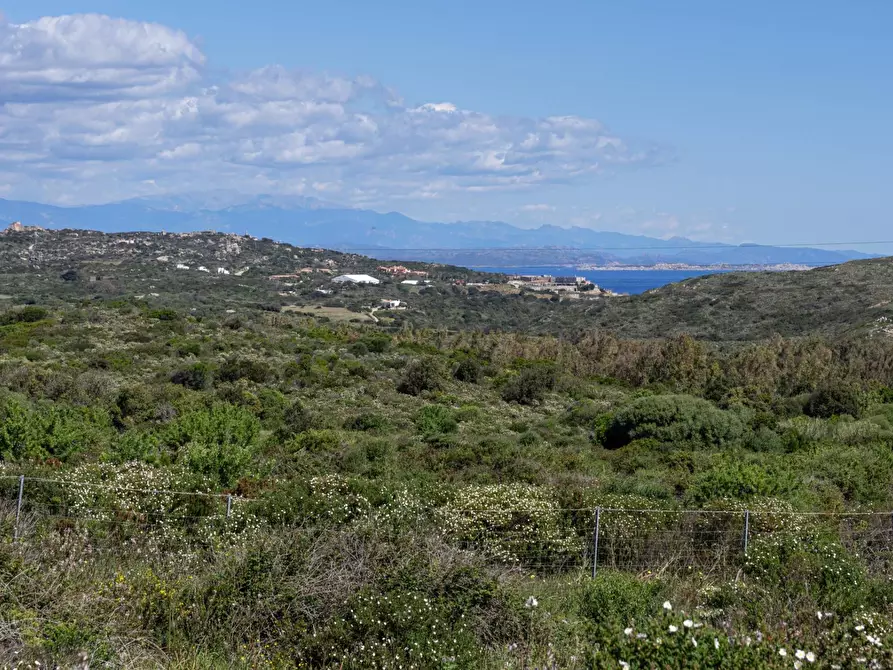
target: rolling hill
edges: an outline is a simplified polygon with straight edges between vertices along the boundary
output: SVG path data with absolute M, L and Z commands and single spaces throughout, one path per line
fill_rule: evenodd
M 189 303 L 197 310 L 238 306 L 276 310 L 293 307 L 348 310 L 360 318 L 383 299 L 399 299 L 412 307 L 387 319 L 395 327 L 409 326 L 513 331 L 574 336 L 586 331 L 605 330 L 626 338 L 651 339 L 686 334 L 713 341 L 759 340 L 776 335 L 793 336 L 885 333 L 885 319 L 893 319 L 893 260 L 887 258 L 863 260 L 798 272 L 747 272 L 710 275 L 673 284 L 636 296 L 576 300 L 544 293 L 511 294 L 465 284 L 504 281 L 504 277 L 441 264 L 409 263 L 409 267 L 428 273 L 431 284 L 407 285 L 378 271 L 381 262 L 363 255 L 296 247 L 268 239 L 221 233 L 101 233 L 93 230 L 27 230 L 0 235 L 0 261 L 6 302 L 80 298 L 131 299 L 135 296 L 167 305 Z M 383 281 L 377 286 L 333 285 L 334 274 L 371 272 Z M 269 276 L 287 275 L 273 282 Z
M 893 258 L 880 258 L 857 261 L 800 272 L 715 274 L 691 279 L 654 290 L 639 296 L 620 298 L 590 306 L 583 310 L 585 322 L 635 338 L 658 338 L 684 333 L 711 340 L 749 340 L 766 338 L 776 334 L 787 336 L 829 335 L 834 337 L 852 333 L 882 333 L 888 320 L 893 317 Z

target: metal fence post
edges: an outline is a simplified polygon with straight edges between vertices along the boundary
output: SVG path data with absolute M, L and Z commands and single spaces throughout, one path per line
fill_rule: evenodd
M 596 578 L 597 571 L 598 553 L 599 541 L 600 525 L 601 507 L 597 507 L 595 515 L 595 524 L 593 536 L 593 545 L 592 568 L 592 578 Z
M 746 510 L 745 513 L 744 524 L 743 547 L 744 554 L 746 557 L 748 547 L 749 535 L 749 510 Z
M 19 484 L 14 531 L 14 542 L 18 541 L 19 531 L 19 522 L 23 498 L 23 491 L 25 478 L 22 474 L 19 479 Z
M 226 518 L 229 518 L 230 516 L 232 500 L 232 495 L 228 493 L 227 497 L 226 514 Z

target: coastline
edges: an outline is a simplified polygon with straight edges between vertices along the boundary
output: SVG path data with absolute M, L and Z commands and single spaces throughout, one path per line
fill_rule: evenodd
M 712 265 L 699 265 L 664 263 L 650 265 L 596 265 L 584 264 L 575 266 L 577 270 L 588 271 L 695 271 L 704 272 L 717 271 L 728 272 L 732 271 L 751 272 L 771 272 L 802 271 L 813 270 L 815 266 L 795 264 L 747 265 L 716 264 Z

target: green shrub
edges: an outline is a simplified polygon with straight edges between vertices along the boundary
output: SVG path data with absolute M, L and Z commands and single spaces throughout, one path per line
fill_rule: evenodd
M 371 377 L 372 373 L 371 369 L 366 365 L 359 361 L 341 361 L 344 368 L 351 377 L 355 377 L 361 379 L 367 379 Z
M 820 607 L 833 607 L 836 614 L 843 614 L 856 608 L 864 599 L 864 590 L 866 577 L 864 567 L 842 544 L 835 532 L 817 528 L 813 530 L 795 529 L 754 537 L 749 545 L 745 566 L 746 573 L 764 588 L 770 588 L 787 598 L 801 597 L 808 594 Z
M 571 425 L 589 428 L 594 428 L 598 419 L 606 414 L 604 406 L 589 399 L 585 399 L 574 403 L 568 410 L 564 418 L 565 422 Z
M 49 316 L 49 312 L 44 308 L 36 306 L 27 306 L 20 309 L 12 310 L 0 313 L 0 326 L 10 325 L 17 323 L 35 323 L 44 320 Z
M 169 459 L 164 452 L 162 441 L 156 433 L 137 430 L 128 430 L 113 441 L 110 446 L 106 459 L 118 463 L 124 463 L 132 461 L 139 461 L 155 465 L 169 465 Z
M 810 395 L 803 412 L 809 416 L 817 418 L 829 418 L 842 415 L 848 415 L 858 419 L 860 415 L 860 394 L 856 389 L 843 385 L 827 385 L 818 389 Z
M 154 319 L 161 321 L 175 321 L 180 317 L 176 310 L 169 308 L 151 309 L 147 314 L 147 318 Z
M 427 405 L 420 410 L 416 417 L 415 423 L 420 434 L 427 438 L 434 438 L 441 435 L 456 432 L 458 429 L 458 423 L 456 419 L 455 412 L 449 408 L 442 405 Z
M 278 390 L 269 388 L 261 388 L 257 393 L 257 400 L 260 407 L 258 415 L 264 427 L 270 429 L 279 429 L 283 425 L 286 412 L 290 409 L 290 404 L 287 397 Z
M 762 425 L 754 430 L 746 432 L 743 443 L 746 449 L 758 452 L 775 452 L 785 450 L 785 442 L 781 436 L 775 431 L 764 425 Z
M 107 413 L 97 408 L 77 408 L 50 402 L 33 406 L 10 396 L 0 401 L 0 460 L 31 460 L 51 458 L 65 461 L 88 449 L 98 447 L 107 441 L 111 424 Z
M 696 504 L 702 504 L 714 500 L 726 498 L 730 499 L 745 500 L 757 497 L 768 497 L 789 492 L 794 485 L 789 478 L 781 475 L 773 475 L 760 466 L 735 460 L 728 462 L 699 474 L 692 479 L 688 493 L 689 499 Z
M 437 390 L 441 387 L 443 378 L 440 369 L 439 361 L 433 358 L 412 360 L 407 366 L 397 386 L 397 390 L 401 393 L 409 395 L 417 396 L 424 392 Z
M 545 393 L 552 390 L 555 386 L 556 376 L 554 368 L 548 365 L 532 365 L 522 369 L 518 375 L 508 380 L 503 387 L 501 395 L 504 401 L 528 405 L 540 402 L 544 399 Z
M 375 463 L 387 461 L 392 457 L 395 452 L 395 446 L 392 440 L 385 439 L 376 439 L 366 443 L 366 455 L 369 461 Z
M 540 443 L 541 439 L 539 435 L 532 431 L 528 431 L 523 433 L 519 437 L 519 443 L 524 446 L 532 446 Z
M 282 425 L 278 433 L 279 439 L 286 440 L 291 438 L 296 435 L 309 429 L 312 423 L 311 416 L 300 400 L 294 399 L 284 411 Z
M 381 430 L 387 427 L 390 423 L 386 417 L 380 414 L 369 411 L 348 419 L 345 423 L 345 428 L 349 430 L 358 431 L 374 431 Z
M 296 436 L 291 443 L 290 448 L 292 452 L 305 451 L 312 453 L 329 453 L 338 450 L 341 446 L 341 440 L 339 435 L 335 431 L 329 430 L 319 430 L 311 429 Z
M 726 446 L 740 440 L 743 434 L 743 424 L 735 413 L 718 409 L 708 401 L 684 395 L 660 395 L 639 398 L 615 412 L 608 420 L 604 430 L 603 443 L 606 448 L 615 449 L 641 438 L 654 438 L 662 444 L 672 444 L 677 446 L 708 447 Z
M 643 580 L 634 575 L 608 570 L 600 570 L 595 580 L 586 581 L 579 593 L 579 612 L 586 620 L 598 626 L 623 626 L 645 621 L 657 609 L 666 589 L 662 583 L 656 580 Z
M 358 342 L 353 343 L 349 348 L 350 353 L 357 357 L 361 357 L 366 356 L 369 352 L 367 345 L 361 341 L 356 341 Z
M 193 356 L 197 357 L 201 355 L 202 350 L 201 343 L 196 341 L 188 341 L 177 345 L 176 350 L 178 356 L 183 357 Z
M 211 478 L 222 486 L 231 486 L 242 475 L 255 454 L 260 428 L 259 420 L 249 411 L 229 404 L 217 403 L 210 408 L 192 411 L 175 420 L 165 431 L 164 440 L 168 446 L 176 451 L 179 460 L 191 471 Z
M 190 389 L 198 391 L 207 389 L 212 383 L 214 374 L 213 369 L 209 364 L 202 362 L 198 362 L 173 373 L 170 378 L 172 383 L 180 385 Z
M 877 443 L 855 447 L 835 445 L 823 448 L 816 452 L 808 468 L 810 473 L 832 483 L 841 493 L 846 501 L 867 505 L 877 505 L 888 504 L 891 497 L 890 484 L 893 479 L 893 455 L 888 444 Z
M 453 499 L 438 510 L 438 518 L 444 531 L 455 540 L 475 543 L 481 552 L 497 560 L 507 563 L 549 561 L 581 555 L 582 545 L 573 530 L 566 526 L 556 500 L 548 489 L 519 483 L 515 484 L 498 484 L 470 487 L 460 490 Z
M 483 373 L 483 369 L 480 363 L 474 358 L 468 357 L 461 360 L 453 367 L 453 377 L 458 381 L 475 384 L 479 383 Z
M 274 376 L 274 372 L 268 364 L 262 361 L 237 357 L 229 359 L 222 364 L 219 371 L 218 376 L 222 381 L 229 382 L 233 382 L 244 379 L 260 384 L 265 383 Z
M 385 353 L 390 349 L 392 342 L 392 338 L 385 334 L 373 334 L 362 337 L 358 342 L 365 346 L 368 352 L 379 354 Z

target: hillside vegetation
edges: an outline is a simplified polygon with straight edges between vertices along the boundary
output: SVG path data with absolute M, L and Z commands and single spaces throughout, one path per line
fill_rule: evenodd
M 484 297 L 450 281 L 477 276 L 455 267 L 429 266 L 434 294 L 410 293 L 412 309 L 377 324 L 314 318 L 281 307 L 311 298 L 331 278 L 315 271 L 286 288 L 267 277 L 305 266 L 355 271 L 375 269 L 366 259 L 217 235 L 124 237 L 68 232 L 36 244 L 33 230 L 0 238 L 7 307 L 0 309 L 0 663 L 103 667 L 437 668 L 800 667 L 891 667 L 893 599 L 889 510 L 893 509 L 893 339 L 859 329 L 845 337 L 829 337 L 830 327 L 807 337 L 774 336 L 736 344 L 680 335 L 634 339 L 593 329 L 559 327 L 583 314 L 576 304 L 516 296 Z M 365 303 L 400 286 L 391 281 L 378 287 L 336 289 L 346 305 Z M 681 285 L 643 297 L 642 330 L 660 305 L 693 288 Z M 546 318 L 558 336 L 505 331 Z M 744 280 L 735 276 L 700 280 L 706 291 Z M 599 524 L 598 576 L 592 576 L 595 523 Z M 229 269 L 230 275 L 197 272 L 198 264 Z M 16 514 L 19 477 L 25 475 L 22 513 Z M 883 264 L 867 261 L 851 266 L 883 273 Z M 831 271 L 795 275 L 825 281 Z
M 507 331 L 576 337 L 591 330 L 605 330 L 622 337 L 638 339 L 661 338 L 685 334 L 712 341 L 762 340 L 777 334 L 787 337 L 825 336 L 838 337 L 854 333 L 882 333 L 893 317 L 893 259 L 862 260 L 803 272 L 729 273 L 694 278 L 635 296 L 589 300 L 570 300 L 566 296 L 527 292 L 513 296 L 466 284 L 501 280 L 505 277 L 444 265 L 406 262 L 408 268 L 429 272 L 432 284 L 411 286 L 376 270 L 384 263 L 360 255 L 308 249 L 240 235 L 213 233 L 125 233 L 109 235 L 97 232 L 28 230 L 0 236 L 0 274 L 10 303 L 105 298 L 139 299 L 166 306 L 190 306 L 198 315 L 223 303 L 270 309 L 328 307 L 357 313 L 357 320 L 383 299 L 401 299 L 410 306 L 406 311 L 385 315 L 385 325 Z M 370 273 L 383 281 L 374 287 L 332 285 L 331 278 L 342 273 Z M 270 275 L 299 275 L 271 282 Z M 220 267 L 231 274 L 217 274 Z M 60 278 L 68 270 L 68 282 Z
M 893 315 L 893 258 L 854 261 L 803 272 L 728 273 L 694 278 L 635 296 L 592 306 L 584 311 L 586 322 L 635 338 L 664 337 L 683 333 L 712 340 L 756 340 L 779 334 L 786 336 L 805 336 L 816 335 L 839 336 L 857 332 L 874 332 L 885 329 Z

